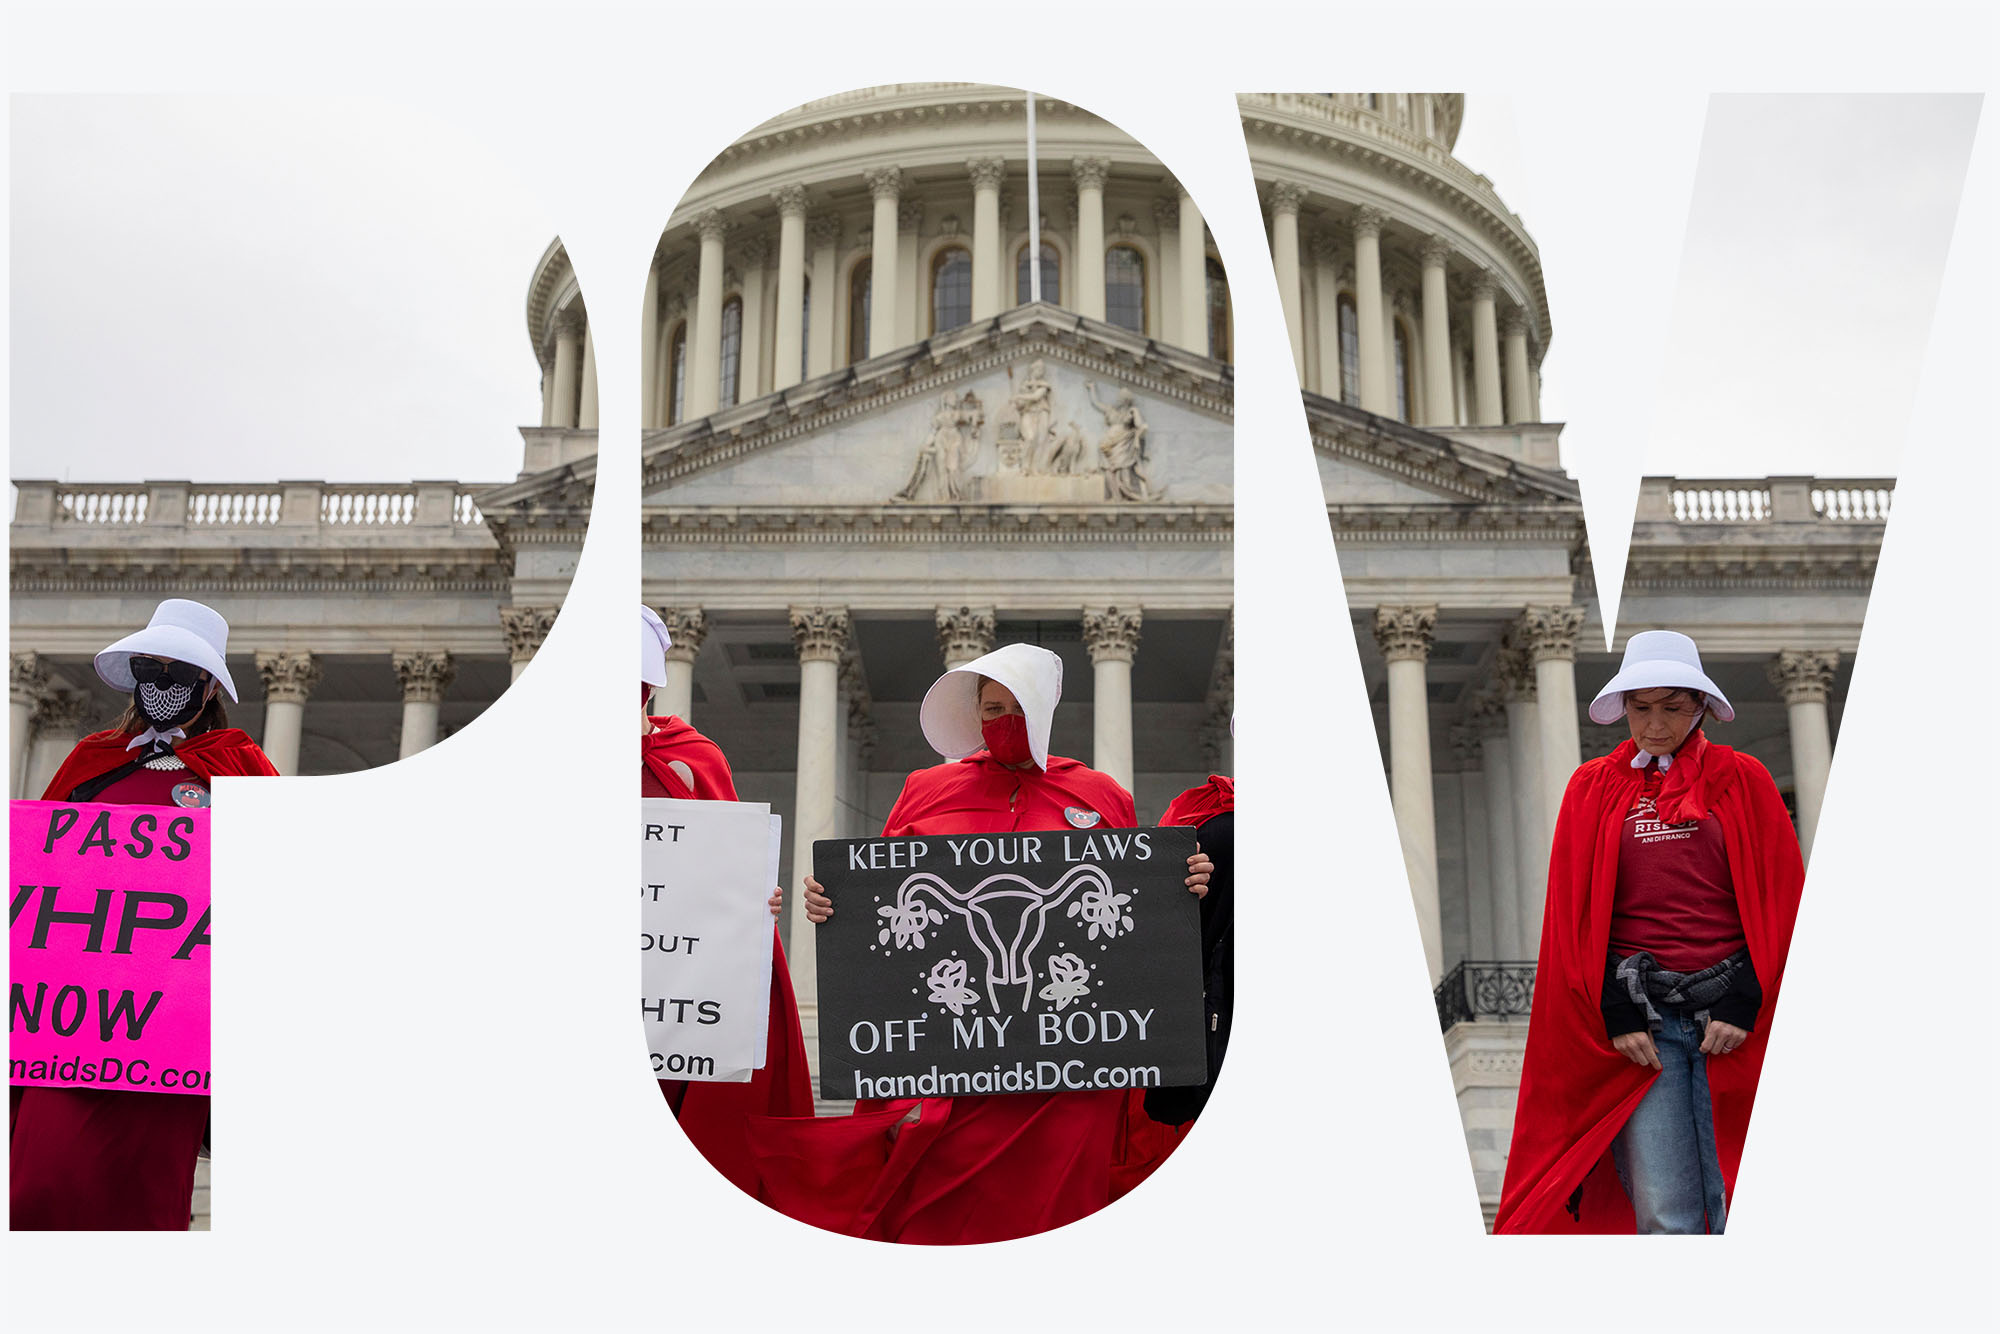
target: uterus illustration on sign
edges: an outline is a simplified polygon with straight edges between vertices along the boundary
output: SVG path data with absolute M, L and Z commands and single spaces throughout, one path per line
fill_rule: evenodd
M 1003 1009 L 1002 989 L 1020 988 L 1020 1010 L 1033 1007 L 1038 963 L 1050 978 L 1038 995 L 1059 1010 L 1089 995 L 1092 966 L 1072 951 L 1038 956 L 1048 932 L 1049 917 L 1061 906 L 1090 939 L 1108 942 L 1133 928 L 1129 894 L 1119 892 L 1103 868 L 1082 864 L 1069 869 L 1050 885 L 1039 885 L 1017 872 L 997 872 L 966 888 L 956 888 L 930 872 L 916 871 L 900 884 L 893 903 L 879 907 L 878 942 L 883 948 L 918 951 L 939 940 L 947 911 L 963 919 L 969 937 L 984 965 L 984 996 L 993 1010 Z M 978 1005 L 968 960 L 953 956 L 936 961 L 924 976 L 930 1000 L 957 1016 Z

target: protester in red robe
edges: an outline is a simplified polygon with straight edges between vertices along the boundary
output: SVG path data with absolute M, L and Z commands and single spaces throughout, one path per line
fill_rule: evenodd
M 766 1063 L 744 1083 L 677 1080 L 657 1081 L 687 1138 L 722 1175 L 747 1193 L 756 1194 L 755 1168 L 744 1128 L 750 1115 L 811 1116 L 813 1109 L 809 1069 L 791 981 L 782 947 L 774 927 Z M 645 716 L 642 725 L 642 796 L 729 801 L 738 800 L 729 766 L 719 747 L 683 720 L 670 716 Z M 641 649 L 642 715 L 653 687 L 666 684 L 665 652 L 672 644 L 667 626 L 652 609 L 642 606 Z M 782 892 L 775 892 L 768 903 L 774 916 L 781 910 Z
M 1007 1240 L 1059 1227 L 1096 1211 L 1112 1200 L 1111 1174 L 1125 1124 L 1126 1092 L 1093 1090 L 861 1102 L 852 1117 L 806 1122 L 759 1122 L 755 1129 L 767 1202 L 806 1222 L 852 1235 L 917 1244 L 960 1244 Z M 1061 684 L 1061 659 L 1032 645 L 1010 645 L 948 672 L 929 690 L 920 714 L 926 737 L 951 763 L 912 773 L 884 825 L 886 837 L 1136 826 L 1133 798 L 1116 781 L 1075 761 L 1048 753 L 1050 727 Z M 808 918 L 818 924 L 835 910 L 816 879 L 805 878 Z M 1199 852 L 1189 859 L 1188 886 L 1204 894 L 1213 865 Z
M 215 776 L 276 775 L 276 769 L 243 731 L 228 726 L 222 694 L 237 698 L 226 664 L 227 625 L 220 615 L 200 603 L 174 598 L 161 603 L 148 626 L 95 655 L 99 678 L 132 699 L 115 727 L 86 736 L 64 761 L 42 795 L 42 800 L 206 807 Z M 10 1088 L 10 1226 L 16 1230 L 186 1230 L 190 1225 L 194 1176 L 209 1116 L 209 1096 L 22 1086 Z
M 1496 1232 L 1722 1232 L 1800 899 L 1804 868 L 1795 831 L 1771 776 L 1755 759 L 1706 739 L 1699 722 L 1705 712 L 1727 723 L 1734 710 L 1701 667 L 1693 640 L 1661 630 L 1633 636 L 1620 671 L 1591 704 L 1591 718 L 1606 725 L 1624 713 L 1633 737 L 1575 771 L 1557 820 L 1528 1042 Z

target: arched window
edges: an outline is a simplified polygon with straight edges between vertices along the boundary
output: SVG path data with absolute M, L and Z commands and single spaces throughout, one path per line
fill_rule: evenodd
M 1060 257 L 1054 246 L 1044 242 L 1041 248 L 1041 288 L 1043 301 L 1050 304 L 1059 304 Z M 1024 243 L 1017 254 L 1017 291 L 1016 304 L 1027 304 L 1031 299 L 1031 275 L 1028 248 Z
M 669 425 L 678 424 L 685 419 L 687 367 L 687 322 L 683 320 L 675 326 L 670 339 L 669 364 Z
M 1116 246 L 1107 251 L 1105 265 L 1105 300 L 1106 318 L 1109 323 L 1143 335 L 1145 328 L 1145 262 L 1140 252 L 1131 246 Z
M 1396 395 L 1395 412 L 1397 419 L 1406 422 L 1411 421 L 1410 406 L 1414 396 L 1411 390 L 1411 381 L 1413 370 L 1413 361 L 1409 354 L 1409 343 L 1406 326 L 1399 320 L 1392 320 L 1394 377 Z
M 724 408 L 736 405 L 738 400 L 742 345 L 743 307 L 740 297 L 732 296 L 725 301 L 721 319 L 719 405 Z
M 870 328 L 870 299 L 872 260 L 864 259 L 856 265 L 850 277 L 848 359 L 850 363 L 865 360 L 868 355 Z
M 1209 336 L 1209 356 L 1220 361 L 1228 362 L 1232 359 L 1229 344 L 1229 294 L 1224 268 L 1217 259 L 1210 257 L 1206 259 L 1207 289 L 1207 317 Z
M 800 333 L 800 353 L 801 359 L 799 375 L 802 382 L 808 375 L 811 320 L 811 288 L 810 277 L 803 279 Z
M 970 323 L 972 308 L 972 259 L 969 251 L 959 245 L 942 249 L 934 256 L 931 266 L 933 320 L 932 333 L 941 333 Z
M 1337 305 L 1339 342 L 1340 382 L 1340 399 L 1345 404 L 1358 407 L 1360 403 L 1360 383 L 1357 310 L 1354 299 L 1350 295 L 1340 294 Z

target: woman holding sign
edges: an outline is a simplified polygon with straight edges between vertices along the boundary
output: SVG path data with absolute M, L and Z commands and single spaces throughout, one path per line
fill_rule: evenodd
M 228 726 L 222 695 L 238 698 L 226 664 L 227 625 L 218 613 L 198 602 L 172 598 L 161 603 L 147 627 L 105 648 L 93 661 L 99 678 L 131 699 L 116 726 L 81 739 L 50 783 L 41 800 L 192 807 L 209 806 L 209 785 L 216 776 L 274 776 L 277 771 L 245 732 Z M 15 1087 L 10 1090 L 10 1220 L 16 1230 L 185 1230 L 189 1227 L 195 1169 L 210 1110 L 208 1095 L 102 1091 L 91 1088 Z
M 784 1128 L 764 1122 L 757 1133 L 767 1136 L 766 1197 L 786 1212 L 822 1227 L 877 1239 L 926 1244 L 979 1243 L 1031 1235 L 1083 1218 L 1111 1201 L 1113 1162 L 1120 1157 L 1129 1094 L 1110 1089 L 859 1103 L 853 1117 Z M 1016 643 L 946 672 L 928 691 L 919 714 L 927 741 L 950 762 L 911 774 L 885 824 L 884 837 L 1136 827 L 1133 799 L 1114 779 L 1047 750 L 1053 713 L 1061 692 L 1061 660 L 1048 650 Z M 835 908 L 816 878 L 805 879 L 808 919 L 824 923 Z M 1199 851 L 1189 859 L 1187 885 L 1197 895 L 1205 893 L 1212 865 Z M 813 1138 L 792 1143 L 787 1129 Z
M 662 1079 L 658 1083 L 685 1135 L 719 1172 L 747 1193 L 756 1194 L 756 1175 L 744 1129 L 748 1115 L 810 1116 L 813 1109 L 809 1072 L 793 989 L 783 951 L 774 927 L 766 1062 L 746 1084 Z M 697 800 L 738 801 L 730 769 L 719 747 L 682 719 L 645 713 L 653 688 L 666 683 L 666 650 L 672 645 L 668 628 L 656 612 L 641 605 L 642 796 Z M 768 901 L 774 916 L 781 910 L 781 890 Z
M 1555 828 L 1537 981 L 1506 1179 L 1495 1227 L 1497 1232 L 1721 1233 L 1803 885 L 1798 838 L 1772 778 L 1756 760 L 1705 738 L 1702 717 L 1731 721 L 1734 708 L 1704 672 L 1693 640 L 1671 631 L 1648 631 L 1631 637 L 1620 670 L 1591 703 L 1592 721 L 1607 725 L 1624 716 L 1632 735 L 1609 755 L 1581 765 L 1567 785 Z

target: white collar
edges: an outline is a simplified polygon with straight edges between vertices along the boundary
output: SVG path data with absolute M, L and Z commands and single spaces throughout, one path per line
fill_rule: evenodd
M 137 735 L 130 741 L 125 749 L 129 751 L 156 742 L 166 742 L 171 738 L 186 739 L 186 734 L 182 727 L 173 727 L 164 732 L 158 731 L 149 726 L 145 731 Z

